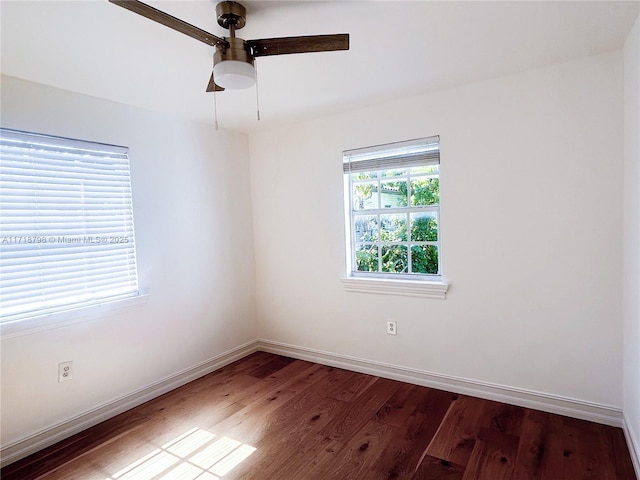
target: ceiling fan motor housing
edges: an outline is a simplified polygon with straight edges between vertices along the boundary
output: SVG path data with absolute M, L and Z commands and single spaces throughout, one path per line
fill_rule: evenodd
M 245 40 L 234 37 L 225 38 L 229 43 L 229 48 L 218 44 L 214 58 L 213 76 L 216 84 L 224 88 L 241 89 L 250 87 L 255 84 L 255 75 L 254 60 L 249 51 Z
M 229 29 L 230 35 L 224 39 L 229 45 L 217 44 L 214 56 L 214 63 L 213 76 L 216 84 L 225 88 L 246 88 L 252 86 L 255 82 L 255 76 L 254 59 L 245 40 L 235 37 L 235 30 L 244 26 L 246 21 L 246 10 L 241 4 L 231 1 L 226 1 L 216 5 L 217 21 L 220 26 Z
M 246 22 L 246 10 L 244 6 L 234 1 L 224 1 L 216 5 L 216 11 L 218 24 L 223 27 L 230 30 L 230 36 L 225 38 L 229 45 L 227 46 L 220 44 L 216 45 L 216 52 L 214 58 L 214 65 L 226 60 L 234 60 L 254 65 L 254 60 L 248 47 L 245 40 L 235 37 L 235 30 L 243 27 Z
M 234 60 L 248 63 L 252 65 L 254 64 L 254 60 L 244 39 L 233 37 L 225 37 L 225 40 L 229 43 L 229 47 L 225 47 L 224 45 L 217 45 L 215 54 L 214 55 L 214 65 L 227 60 Z
M 240 4 L 234 1 L 224 1 L 216 5 L 217 23 L 224 28 L 229 29 L 232 27 L 235 29 L 239 29 L 244 27 L 246 23 L 246 8 Z

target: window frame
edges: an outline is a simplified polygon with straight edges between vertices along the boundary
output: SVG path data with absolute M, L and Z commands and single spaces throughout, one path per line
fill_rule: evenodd
M 132 183 L 128 150 L 124 147 L 63 137 L 2 128 L 0 134 L 3 152 L 7 194 L 5 208 L 14 209 L 16 213 L 6 215 L 2 223 L 2 246 L 7 260 L 5 274 L 9 275 L 30 258 L 38 257 L 50 260 L 44 271 L 39 262 L 34 267 L 38 273 L 30 273 L 27 280 L 6 280 L 21 293 L 16 302 L 23 298 L 26 302 L 16 305 L 13 313 L 0 318 L 1 336 L 18 334 L 23 331 L 40 330 L 82 321 L 120 310 L 125 306 L 146 303 L 146 296 L 140 292 L 136 252 L 133 211 Z M 69 278 L 68 283 L 59 284 L 69 292 L 63 297 L 54 296 L 49 300 L 40 300 L 40 306 L 19 310 L 19 305 L 29 306 L 27 299 L 50 291 L 45 271 L 56 279 Z M 100 253 L 96 271 L 87 259 Z M 39 209 L 56 213 L 30 214 Z M 30 170 L 29 163 L 38 164 L 38 170 Z M 98 281 L 96 274 L 113 281 Z M 127 234 L 127 240 L 115 236 Z M 21 238 L 31 239 L 22 243 Z
M 421 166 L 438 165 L 437 176 L 439 184 L 441 176 L 440 159 L 440 140 L 439 135 L 351 150 L 343 151 L 343 176 L 344 190 L 346 257 L 346 274 L 341 280 L 346 290 L 354 292 L 428 297 L 433 298 L 445 298 L 449 285 L 442 272 L 441 198 L 436 205 L 411 206 L 411 178 L 428 176 L 424 173 L 411 174 L 411 168 Z M 358 216 L 372 215 L 378 219 L 378 232 L 380 232 L 382 215 L 405 215 L 407 237 L 405 241 L 385 242 L 379 239 L 369 242 L 378 246 L 378 272 L 356 270 L 356 251 L 359 243 L 355 238 L 355 221 Z M 391 181 L 397 179 L 407 182 L 407 206 L 386 208 L 381 203 L 381 188 L 376 188 L 378 197 L 377 208 L 360 210 L 354 208 L 353 184 L 366 183 L 369 179 L 353 179 L 354 175 L 360 172 L 376 172 L 375 181 L 379 187 L 383 181 L 378 172 L 392 169 L 407 169 L 406 173 L 397 177 L 385 177 Z M 436 246 L 438 254 L 438 270 L 436 274 L 410 272 L 411 268 L 411 248 L 422 244 Z M 437 241 L 410 241 L 411 215 L 417 213 L 435 214 L 437 221 Z M 381 249 L 385 244 L 407 246 L 407 273 L 382 272 Z M 351 167 L 359 161 L 363 162 L 356 170 Z

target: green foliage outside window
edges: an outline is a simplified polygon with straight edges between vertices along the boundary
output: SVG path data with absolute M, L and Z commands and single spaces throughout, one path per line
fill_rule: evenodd
M 411 258 L 411 273 L 424 274 L 438 274 L 438 248 L 434 245 L 410 245 L 414 242 L 438 242 L 438 225 L 436 215 L 428 212 L 398 213 L 397 209 L 389 214 L 382 214 L 377 217 L 372 215 L 355 217 L 356 240 L 363 243 L 355 248 L 357 272 L 409 273 L 409 254 Z M 365 207 L 365 201 L 369 200 L 369 206 L 380 188 L 382 193 L 395 195 L 393 207 L 408 207 L 433 206 L 439 204 L 439 178 L 426 175 L 436 173 L 433 167 L 419 167 L 419 171 L 412 171 L 411 177 L 397 180 L 391 178 L 407 174 L 402 171 L 391 171 L 367 173 L 362 179 L 383 178 L 382 182 L 360 183 L 354 185 L 355 209 L 378 208 L 377 202 L 375 207 Z M 389 244 L 395 242 L 409 242 L 410 248 L 406 244 Z M 420 173 L 425 176 L 413 176 Z

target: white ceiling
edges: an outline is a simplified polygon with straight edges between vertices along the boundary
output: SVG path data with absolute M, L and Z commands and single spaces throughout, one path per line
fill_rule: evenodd
M 315 116 L 386 100 L 446 88 L 621 48 L 639 12 L 639 1 L 488 2 L 376 1 L 245 1 L 247 26 L 236 34 L 246 39 L 350 32 L 351 50 L 260 58 L 257 62 L 261 122 L 256 121 L 256 89 L 216 93 L 220 127 L 248 131 L 278 122 Z M 1 73 L 89 95 L 213 124 L 213 94 L 204 93 L 212 68 L 213 48 L 103 0 L 67 1 L 0 1 L 1 41 Z M 226 33 L 215 21 L 215 0 L 183 1 L 147 1 L 151 5 L 221 37 Z

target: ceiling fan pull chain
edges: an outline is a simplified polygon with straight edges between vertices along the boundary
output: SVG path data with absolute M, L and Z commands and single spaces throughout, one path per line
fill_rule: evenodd
M 215 91 L 213 92 L 214 104 L 214 120 L 215 130 L 218 131 L 219 129 L 217 113 L 217 103 L 216 98 L 217 96 Z
M 254 64 L 256 80 L 255 82 L 256 90 L 256 102 L 257 116 L 257 120 L 260 121 L 259 97 L 258 86 L 258 71 L 257 64 L 258 62 L 254 60 Z

